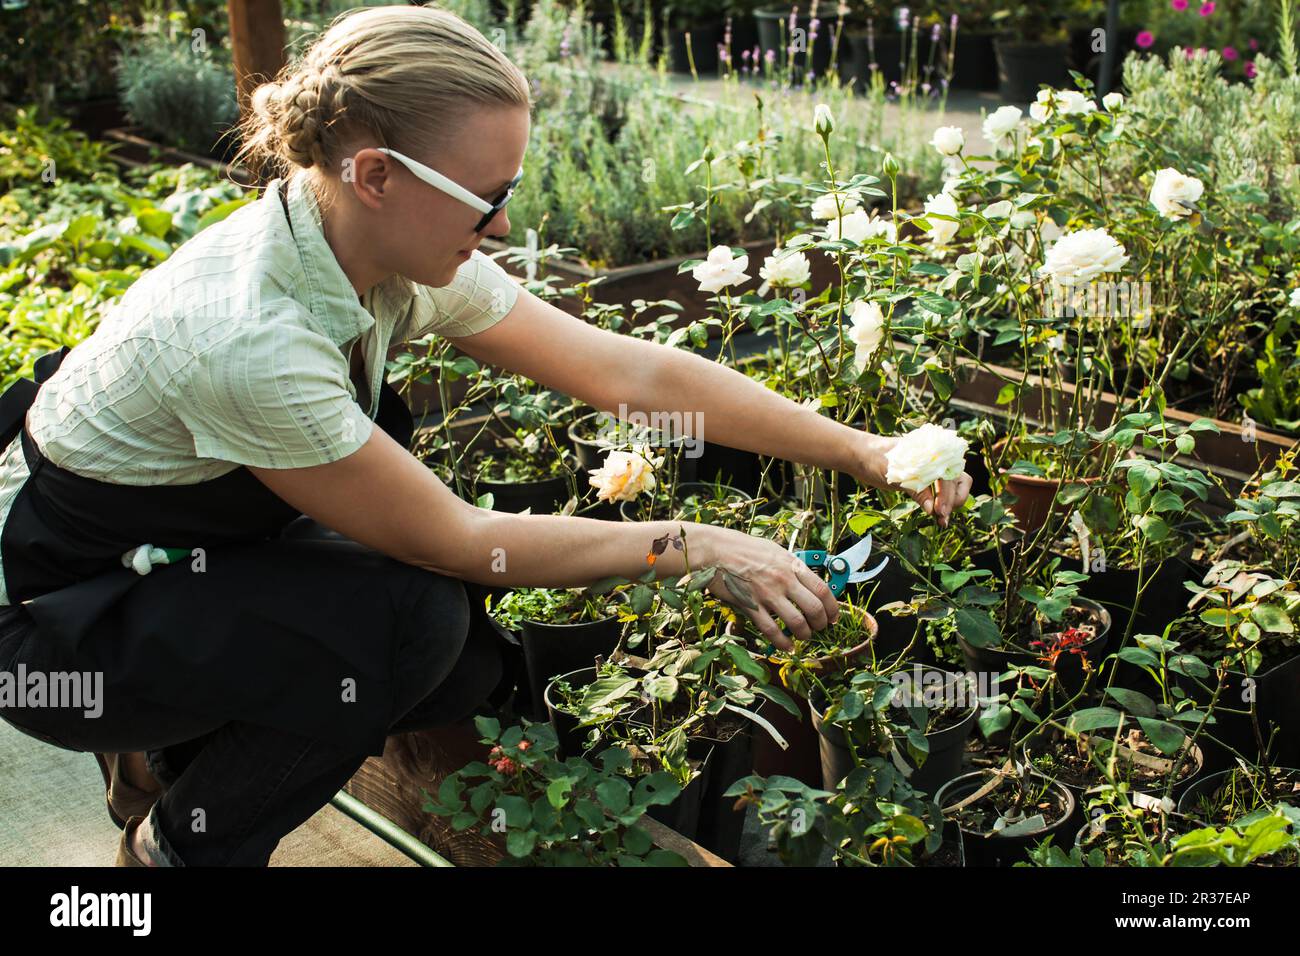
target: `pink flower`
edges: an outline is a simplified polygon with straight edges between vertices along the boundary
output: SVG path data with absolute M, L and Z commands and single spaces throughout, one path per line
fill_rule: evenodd
M 1153 35 L 1150 31 L 1141 31 L 1136 38 L 1136 43 L 1139 48 L 1146 49 L 1150 48 L 1153 44 L 1155 39 Z
M 1244 68 L 1245 76 L 1248 78 L 1254 78 L 1257 74 L 1257 70 L 1253 61 L 1247 61 Z
M 1223 47 L 1222 54 L 1223 58 L 1228 61 L 1233 61 L 1237 60 L 1239 55 L 1237 50 L 1231 46 Z
M 1207 17 L 1213 14 L 1216 8 L 1216 3 L 1212 0 L 1206 0 L 1201 6 L 1199 10 L 1200 16 Z
M 1257 51 L 1259 47 L 1258 41 L 1253 38 L 1249 38 L 1248 43 L 1249 49 L 1253 51 Z
M 1183 11 L 1187 9 L 1189 4 L 1188 0 L 1171 0 L 1171 6 L 1174 10 Z

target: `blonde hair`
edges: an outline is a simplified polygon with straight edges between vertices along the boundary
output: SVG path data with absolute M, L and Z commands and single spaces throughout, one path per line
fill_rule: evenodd
M 532 108 L 531 89 L 522 71 L 476 29 L 451 12 L 431 6 L 388 6 L 365 8 L 340 15 L 297 61 L 281 70 L 273 82 L 261 84 L 253 93 L 241 129 L 243 144 L 238 158 L 264 175 L 311 169 L 323 173 L 337 172 L 343 144 L 367 135 L 398 151 L 438 156 L 473 105 Z

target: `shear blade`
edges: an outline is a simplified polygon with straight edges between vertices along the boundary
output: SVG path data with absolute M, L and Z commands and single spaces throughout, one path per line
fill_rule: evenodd
M 861 571 L 851 574 L 848 580 L 851 583 L 858 583 L 872 578 L 879 574 L 888 563 L 889 559 L 885 558 L 874 568 L 869 571 Z
M 843 552 L 835 556 L 846 562 L 851 575 L 864 565 L 872 550 L 872 536 L 868 534 L 855 544 Z M 850 580 L 856 579 L 851 576 Z

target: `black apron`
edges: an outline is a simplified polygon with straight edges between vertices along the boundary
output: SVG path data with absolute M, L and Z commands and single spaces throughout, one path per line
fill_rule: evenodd
M 118 612 L 119 602 L 145 578 L 169 572 L 163 565 L 144 575 L 122 565 L 122 553 L 145 543 L 161 548 L 204 549 L 215 561 L 223 548 L 241 548 L 278 537 L 301 513 L 277 496 L 243 466 L 214 479 L 183 485 L 132 486 L 98 481 L 64 470 L 42 455 L 25 427 L 25 416 L 41 384 L 53 374 L 70 348 L 42 356 L 35 364 L 34 380 L 19 380 L 0 397 L 0 449 L 19 439 L 30 474 L 14 499 L 0 538 L 0 559 L 11 604 L 22 603 L 38 627 L 41 639 L 55 642 L 67 660 L 79 660 L 82 645 L 93 646 L 97 667 L 126 669 L 113 648 L 131 648 L 132 627 Z M 107 674 L 107 686 L 129 687 L 155 701 L 208 714 L 220 707 L 225 718 L 248 720 L 382 754 L 390 722 L 396 677 L 394 642 L 388 634 L 358 635 L 329 619 L 310 620 L 301 628 L 267 627 L 256 614 L 256 602 L 275 600 L 275 568 L 246 594 L 203 595 L 202 606 L 193 607 L 194 629 L 150 636 L 150 652 L 122 652 L 132 672 Z M 286 693 L 286 680 L 337 684 L 339 673 L 356 681 L 356 700 L 345 707 L 310 708 Z M 406 449 L 415 430 L 411 413 L 398 393 L 384 381 L 375 422 Z M 505 645 L 513 640 L 482 611 L 482 587 L 466 583 L 474 627 L 488 629 Z M 460 635 L 450 635 L 439 647 L 449 670 L 466 644 Z M 298 578 L 289 587 L 331 588 L 331 581 Z M 185 662 L 202 659 L 201 674 L 186 673 Z M 390 560 L 372 551 L 375 560 Z

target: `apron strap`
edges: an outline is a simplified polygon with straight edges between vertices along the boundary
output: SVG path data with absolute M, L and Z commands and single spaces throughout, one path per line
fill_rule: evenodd
M 26 413 L 34 402 L 41 384 L 54 374 L 72 347 L 64 346 L 58 350 L 44 354 L 35 361 L 33 379 L 17 379 L 0 397 L 0 448 L 8 448 L 24 425 Z

